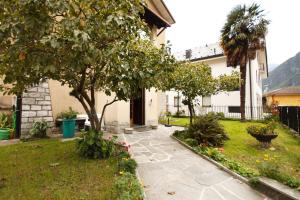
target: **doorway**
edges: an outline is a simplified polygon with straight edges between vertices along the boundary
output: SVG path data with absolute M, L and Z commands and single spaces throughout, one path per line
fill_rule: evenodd
M 131 127 L 136 126 L 140 126 L 145 125 L 145 89 L 140 89 L 139 93 L 136 98 L 132 98 L 130 101 L 130 123 Z

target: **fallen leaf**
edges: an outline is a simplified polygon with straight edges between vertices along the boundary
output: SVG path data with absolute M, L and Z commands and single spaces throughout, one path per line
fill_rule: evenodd
M 51 167 L 55 167 L 60 165 L 60 163 L 51 163 L 50 165 Z
M 166 194 L 173 195 L 176 193 L 174 192 L 169 192 Z

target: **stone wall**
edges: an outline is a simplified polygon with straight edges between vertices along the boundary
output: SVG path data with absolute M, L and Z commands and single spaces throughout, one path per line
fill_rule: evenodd
M 28 133 L 32 126 L 34 122 L 44 120 L 50 123 L 50 126 L 53 127 L 53 116 L 52 112 L 51 99 L 48 82 L 44 82 L 39 85 L 28 90 L 27 92 L 23 93 L 22 104 L 22 115 L 21 134 L 24 135 L 28 134 Z

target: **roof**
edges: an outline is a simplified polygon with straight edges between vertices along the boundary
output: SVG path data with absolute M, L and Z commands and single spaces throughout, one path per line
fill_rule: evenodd
M 211 44 L 190 49 L 183 51 L 175 53 L 174 56 L 175 56 L 177 60 L 188 60 L 195 61 L 207 59 L 211 58 L 224 56 L 223 50 L 222 49 L 217 42 L 213 44 Z M 188 58 L 187 54 L 189 54 L 190 52 L 190 57 Z
M 151 18 L 159 28 L 166 27 L 170 27 L 173 23 L 174 25 L 175 21 L 171 13 L 167 7 L 163 0 L 148 0 L 146 1 L 145 18 L 147 19 Z
M 282 88 L 271 91 L 264 94 L 264 96 L 271 96 L 276 95 L 280 96 L 289 95 L 300 95 L 300 87 L 285 87 L 287 88 Z

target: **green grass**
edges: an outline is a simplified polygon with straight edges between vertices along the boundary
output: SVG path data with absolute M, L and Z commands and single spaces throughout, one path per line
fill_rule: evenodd
M 115 199 L 115 193 L 112 189 L 117 171 L 117 158 L 105 160 L 89 160 L 81 158 L 75 153 L 75 142 L 67 142 L 63 143 L 53 139 L 47 139 L 38 141 L 30 142 L 4 147 L 0 147 L 0 199 L 12 200 L 15 199 L 21 200 L 26 199 L 43 199 L 47 200 L 54 199 Z
M 274 164 L 279 166 L 279 171 L 287 175 L 295 178 L 300 180 L 300 140 L 296 138 L 286 129 L 282 127 L 277 128 L 276 131 L 280 134 L 277 138 L 272 141 L 272 146 L 275 150 L 266 149 L 261 149 L 259 143 L 251 135 L 247 134 L 246 127 L 250 125 L 256 124 L 256 122 L 247 122 L 243 123 L 239 121 L 230 121 L 222 120 L 221 123 L 224 127 L 229 136 L 230 140 L 226 141 L 224 147 L 224 152 L 225 156 L 233 160 L 237 161 L 246 166 L 258 172 L 258 166 L 265 162 Z M 175 125 L 184 126 L 189 124 L 189 118 L 170 118 L 170 124 Z M 165 121 L 161 121 L 161 123 L 165 123 Z

